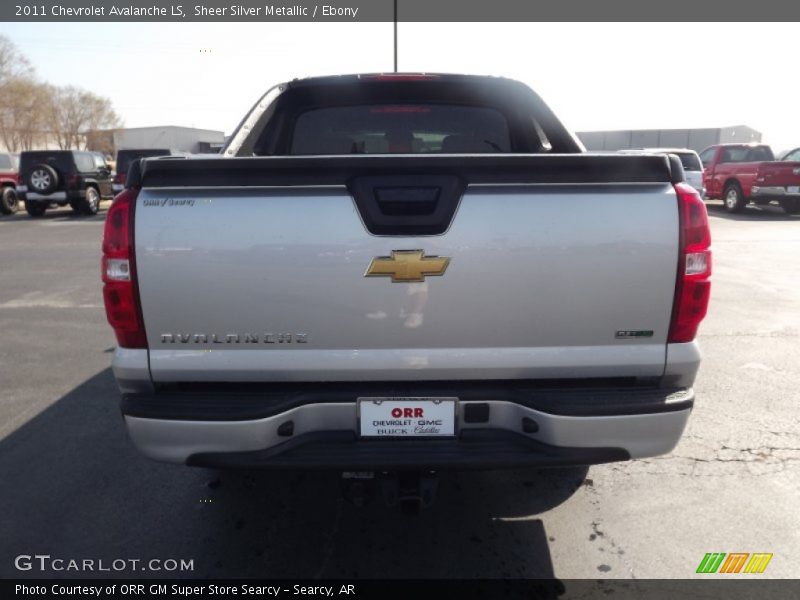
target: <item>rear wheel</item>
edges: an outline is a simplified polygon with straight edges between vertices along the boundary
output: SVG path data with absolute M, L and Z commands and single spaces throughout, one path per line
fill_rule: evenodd
M 49 204 L 42 202 L 26 201 L 25 204 L 26 212 L 32 217 L 42 217 L 45 213 Z
M 779 202 L 782 208 L 786 213 L 791 215 L 800 214 L 800 200 L 791 198 L 781 199 Z
M 726 185 L 723 196 L 724 206 L 727 211 L 733 213 L 738 213 L 742 211 L 746 205 L 746 201 L 744 198 L 741 188 L 738 183 L 733 182 Z
M 56 190 L 59 182 L 58 173 L 50 166 L 46 164 L 39 164 L 33 168 L 28 177 L 27 181 L 29 189 L 34 192 L 41 194 L 49 194 Z
M 18 211 L 19 205 L 18 197 L 15 188 L 9 186 L 2 188 L 2 193 L 0 196 L 0 213 L 5 214 L 13 214 Z
M 93 187 L 87 187 L 84 198 L 75 201 L 70 204 L 72 208 L 76 213 L 90 215 L 94 215 L 98 213 L 100 202 L 100 195 L 97 189 Z

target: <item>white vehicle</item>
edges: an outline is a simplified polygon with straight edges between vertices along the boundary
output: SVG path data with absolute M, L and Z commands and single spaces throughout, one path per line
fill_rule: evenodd
M 620 150 L 619 153 L 628 154 L 641 154 L 645 153 L 664 154 L 673 154 L 678 156 L 683 166 L 686 181 L 700 193 L 701 197 L 705 195 L 705 189 L 703 183 L 703 165 L 697 153 L 693 150 L 685 148 L 643 148 L 641 149 L 632 149 Z

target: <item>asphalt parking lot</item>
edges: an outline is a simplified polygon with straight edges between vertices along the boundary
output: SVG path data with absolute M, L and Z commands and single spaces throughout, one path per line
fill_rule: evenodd
M 800 577 L 800 501 L 800 217 L 789 217 L 776 207 L 750 208 L 736 217 L 725 214 L 719 202 L 710 202 L 715 271 L 710 314 L 700 330 L 705 359 L 696 386 L 698 400 L 684 439 L 670 456 L 561 471 L 527 471 L 442 474 L 438 503 L 419 517 L 403 517 L 374 501 L 358 507 L 342 500 L 337 474 L 226 473 L 154 463 L 138 455 L 127 439 L 117 406 L 118 395 L 109 366 L 114 339 L 102 309 L 99 263 L 103 216 L 75 218 L 68 209 L 49 212 L 44 219 L 30 219 L 24 212 L 0 219 L 0 536 L 0 577 L 42 576 L 14 569 L 14 558 L 21 554 L 47 554 L 68 559 L 194 559 L 192 573 L 119 572 L 116 576 L 247 577 L 429 577 L 690 578 L 706 552 L 767 552 L 775 554 L 763 577 Z M 47 572 L 44 576 L 86 576 L 92 573 Z

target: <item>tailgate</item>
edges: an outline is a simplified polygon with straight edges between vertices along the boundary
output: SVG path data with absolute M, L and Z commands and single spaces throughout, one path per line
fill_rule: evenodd
M 762 186 L 793 186 L 800 185 L 800 162 L 772 162 L 768 163 L 764 163 L 760 166 L 756 182 Z
M 420 190 L 430 188 L 429 173 L 447 173 L 463 182 L 443 233 L 421 235 L 368 232 L 364 206 L 371 198 L 354 199 L 360 181 L 388 171 L 384 163 L 354 160 L 350 169 L 317 169 L 312 179 L 297 172 L 297 181 L 286 180 L 288 171 L 259 158 L 260 169 L 219 170 L 250 159 L 217 159 L 198 170 L 193 164 L 177 175 L 152 169 L 137 199 L 135 229 L 137 271 L 154 381 L 328 381 L 611 377 L 622 376 L 660 376 L 664 370 L 667 336 L 675 286 L 679 231 L 675 194 L 662 157 L 612 157 L 612 171 L 597 157 L 575 156 L 570 170 L 538 157 L 524 168 L 493 168 L 481 157 L 449 159 L 415 158 L 413 165 L 392 169 L 387 188 L 414 204 Z M 309 166 L 316 159 L 293 159 Z M 267 170 L 279 179 L 264 179 Z

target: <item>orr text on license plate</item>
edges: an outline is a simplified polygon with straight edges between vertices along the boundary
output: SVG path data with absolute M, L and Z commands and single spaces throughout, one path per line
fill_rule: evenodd
M 363 397 L 358 399 L 360 423 L 360 436 L 365 437 L 394 437 L 409 438 L 432 437 L 451 437 L 455 435 L 455 428 L 457 397 Z

